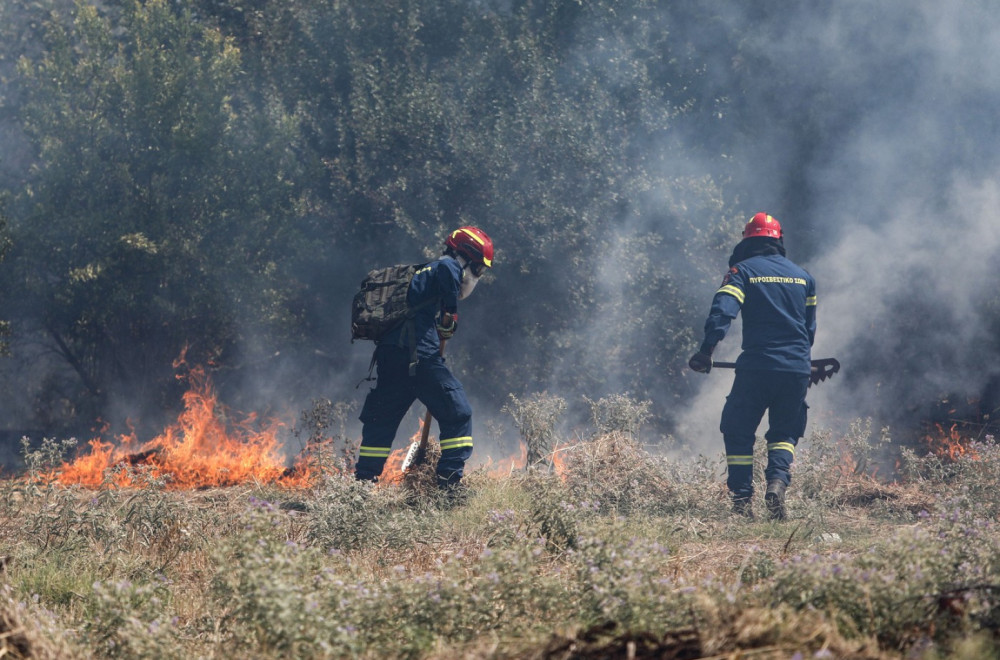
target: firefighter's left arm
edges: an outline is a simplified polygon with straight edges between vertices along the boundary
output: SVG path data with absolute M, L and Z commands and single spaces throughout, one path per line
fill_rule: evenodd
M 806 325 L 809 337 L 810 347 L 814 343 L 817 326 L 816 321 L 816 309 L 817 301 L 815 281 L 811 276 L 808 281 L 806 303 Z

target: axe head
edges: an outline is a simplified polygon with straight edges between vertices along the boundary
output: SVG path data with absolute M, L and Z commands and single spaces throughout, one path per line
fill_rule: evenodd
M 840 370 L 840 362 L 834 358 L 819 359 L 812 360 L 811 364 L 810 385 L 817 384 L 832 376 Z
M 405 456 L 400 468 L 401 472 L 405 474 L 414 468 L 422 464 L 426 459 L 426 443 L 422 443 L 418 440 L 411 443 Z

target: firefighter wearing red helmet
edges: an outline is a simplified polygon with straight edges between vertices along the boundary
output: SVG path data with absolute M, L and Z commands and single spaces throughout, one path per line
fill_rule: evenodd
M 711 371 L 713 350 L 726 334 L 733 319 L 742 312 L 743 324 L 742 352 L 736 363 L 735 381 L 723 409 L 720 426 L 726 450 L 728 471 L 727 483 L 736 513 L 752 518 L 753 472 L 753 451 L 756 432 L 765 412 L 769 413 L 765 503 L 770 519 L 786 518 L 785 497 L 796 446 L 805 431 L 807 414 L 806 395 L 810 380 L 811 348 L 816 332 L 816 286 L 812 276 L 786 257 L 782 228 L 776 219 L 765 213 L 757 213 L 749 221 L 729 261 L 730 267 L 714 297 L 704 330 L 704 339 L 699 350 L 689 361 L 690 369 L 705 373 Z
M 374 481 L 381 475 L 398 427 L 414 400 L 419 399 L 438 422 L 441 453 L 436 470 L 438 485 L 453 501 L 461 498 L 464 467 L 473 450 L 471 407 L 461 384 L 446 364 L 441 349 L 442 341 L 453 336 L 458 325 L 458 302 L 468 297 L 487 268 L 492 267 L 494 253 L 493 242 L 485 232 L 476 227 L 466 226 L 452 231 L 446 239 L 444 252 L 439 258 L 427 264 L 414 275 L 407 292 L 407 304 L 414 312 L 413 321 L 387 333 L 377 341 L 374 358 L 377 371 L 377 383 L 367 396 L 359 418 L 363 424 L 361 445 L 355 471 L 356 479 Z
M 782 230 L 780 225 L 776 219 L 765 213 L 761 212 L 754 215 L 744 228 L 743 238 L 762 237 L 768 237 L 778 239 L 782 239 Z

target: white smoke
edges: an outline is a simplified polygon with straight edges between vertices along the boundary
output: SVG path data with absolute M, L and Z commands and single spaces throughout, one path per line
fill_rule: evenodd
M 998 304 L 992 274 L 1000 241 L 998 162 L 994 152 L 1000 126 L 993 116 L 1000 93 L 1000 17 L 984 3 L 899 2 L 884 3 L 846 2 L 821 10 L 801 10 L 781 32 L 761 41 L 761 57 L 770 57 L 779 72 L 786 75 L 783 90 L 806 90 L 823 105 L 803 110 L 803 120 L 812 114 L 840 119 L 837 138 L 814 145 L 806 170 L 794 173 L 808 188 L 807 217 L 781 216 L 788 203 L 780 179 L 758 190 L 747 213 L 771 209 L 789 233 L 789 255 L 818 279 L 818 332 L 813 357 L 839 357 L 844 371 L 810 391 L 811 429 L 837 419 L 871 415 L 877 422 L 897 419 L 944 392 L 977 392 L 994 373 L 998 345 L 988 322 Z M 730 381 L 712 373 L 679 425 L 678 436 L 696 446 L 722 447 L 717 422 Z M 756 171 L 775 171 L 767 163 L 784 161 L 786 151 L 803 146 L 787 142 L 789 131 L 761 121 L 761 140 L 739 157 L 747 164 L 765 161 Z M 795 250 L 806 241 L 795 237 L 812 239 L 810 254 Z M 740 337 L 731 332 L 724 344 L 738 347 Z M 791 96 L 774 102 L 798 103 Z M 753 171 L 747 179 L 760 183 Z

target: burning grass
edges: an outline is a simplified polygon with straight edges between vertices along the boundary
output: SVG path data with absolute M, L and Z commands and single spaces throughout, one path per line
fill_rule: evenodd
M 720 457 L 669 458 L 652 454 L 627 433 L 611 430 L 583 442 L 557 445 L 547 464 L 525 469 L 525 455 L 477 467 L 466 477 L 473 493 L 465 506 L 449 507 L 427 486 L 433 474 L 424 468 L 399 482 L 372 487 L 333 469 L 308 485 L 289 490 L 280 480 L 178 490 L 154 464 L 140 461 L 112 465 L 97 488 L 45 479 L 61 445 L 53 442 L 26 457 L 30 479 L 0 481 L 0 555 L 7 557 L 0 602 L 1 649 L 10 657 L 478 657 L 511 658 L 601 657 L 928 658 L 958 653 L 989 658 L 1000 648 L 1000 529 L 996 529 L 1000 452 L 990 438 L 956 459 L 904 453 L 898 481 L 875 480 L 869 468 L 873 445 L 870 426 L 858 423 L 843 438 L 821 433 L 803 442 L 789 498 L 790 522 L 748 522 L 730 516 Z
M 311 436 L 306 451 L 301 454 L 293 467 L 288 466 L 284 449 L 287 424 L 275 419 L 261 420 L 254 414 L 240 415 L 230 410 L 220 402 L 207 371 L 202 367 L 192 367 L 182 374 L 190 387 L 183 397 L 183 409 L 175 422 L 167 426 L 162 433 L 143 443 L 133 433 L 119 436 L 112 441 L 97 438 L 89 440 L 86 449 L 67 462 L 55 461 L 41 478 L 65 485 L 79 485 L 91 488 L 114 486 L 126 488 L 143 485 L 134 480 L 136 470 L 126 468 L 143 467 L 143 479 L 161 479 L 166 488 L 183 490 L 253 484 L 280 484 L 291 487 L 305 487 L 319 477 L 323 464 L 315 459 L 329 450 L 323 447 L 330 439 Z M 333 464 L 327 463 L 326 469 L 337 469 Z

